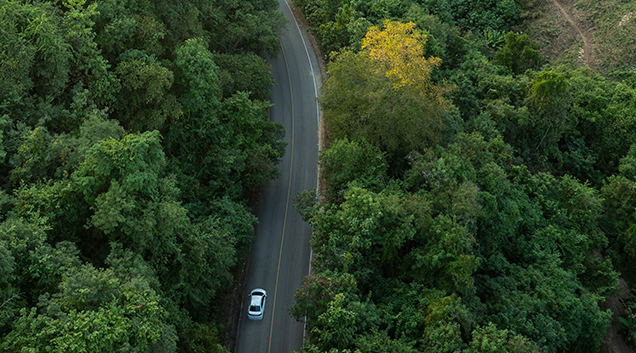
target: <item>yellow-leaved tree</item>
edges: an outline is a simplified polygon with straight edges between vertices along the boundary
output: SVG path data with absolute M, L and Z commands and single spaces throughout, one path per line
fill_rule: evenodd
M 423 53 L 423 46 L 426 42 L 426 36 L 419 33 L 415 28 L 415 24 L 411 22 L 405 24 L 398 22 L 386 21 L 382 31 L 376 26 L 371 27 L 362 42 L 362 48 L 376 64 L 377 73 L 385 75 L 393 84 L 396 89 L 405 86 L 409 86 L 419 89 L 420 93 L 425 93 L 429 90 L 431 69 L 441 64 L 441 59 L 436 57 L 424 58 Z
M 445 87 L 431 83 L 431 71 L 442 63 L 439 58 L 423 56 L 423 47 L 426 42 L 426 36 L 415 30 L 415 24 L 386 21 L 381 29 L 375 26 L 370 28 L 362 43 L 361 51 L 357 53 L 347 51 L 339 54 L 328 68 L 328 78 L 325 82 L 320 101 L 324 109 L 324 115 L 332 134 L 332 139 L 348 138 L 353 139 L 362 138 L 388 152 L 407 153 L 413 150 L 422 150 L 442 141 L 445 128 L 442 117 L 448 108 L 442 96 L 448 91 Z

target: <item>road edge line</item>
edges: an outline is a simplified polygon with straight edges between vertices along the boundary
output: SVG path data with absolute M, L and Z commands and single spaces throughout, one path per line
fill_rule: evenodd
M 272 310 L 272 317 L 270 325 L 270 330 L 268 342 L 268 353 L 271 353 L 271 345 L 274 321 L 276 304 L 278 286 L 283 247 L 286 229 L 286 225 L 288 213 L 292 179 L 294 156 L 295 128 L 295 117 L 294 110 L 293 91 L 287 58 L 281 41 L 281 49 L 285 63 L 290 88 L 291 106 L 292 127 L 290 163 L 290 167 L 289 180 L 287 194 L 285 211 L 283 227 L 277 269 Z

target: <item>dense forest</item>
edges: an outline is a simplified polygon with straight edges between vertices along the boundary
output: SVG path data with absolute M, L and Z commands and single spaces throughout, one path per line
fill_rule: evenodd
M 0 0 L 0 352 L 225 352 L 223 332 L 228 321 L 227 303 L 236 270 L 250 251 L 256 220 L 251 209 L 262 187 L 278 175 L 277 165 L 285 150 L 283 126 L 269 121 L 268 114 L 272 74 L 262 55 L 276 53 L 280 45 L 278 37 L 286 22 L 275 0 L 68 0 L 46 1 Z
M 622 298 L 631 314 L 616 320 L 604 306 L 606 298 L 618 296 L 620 287 L 636 287 L 636 79 L 633 61 L 599 69 L 564 60 L 550 60 L 534 38 L 522 32 L 524 22 L 549 1 L 497 0 L 295 0 L 327 55 L 327 74 L 320 99 L 327 128 L 327 146 L 319 158 L 325 190 L 319 199 L 312 190 L 301 193 L 294 200 L 297 209 L 312 226 L 313 270 L 298 290 L 292 315 L 306 324 L 308 338 L 301 352 L 358 353 L 599 352 L 609 327 L 619 327 L 630 345 L 636 341 L 635 296 Z M 590 6 L 599 14 L 602 1 Z M 566 1 L 570 9 L 577 1 Z

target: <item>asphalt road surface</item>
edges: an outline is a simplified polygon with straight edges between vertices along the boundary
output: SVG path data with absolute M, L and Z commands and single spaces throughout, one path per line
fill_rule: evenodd
M 301 285 L 302 278 L 309 273 L 310 253 L 309 239 L 312 230 L 307 223 L 303 222 L 292 204 L 292 199 L 299 191 L 317 188 L 318 126 L 318 107 L 316 101 L 320 77 L 314 53 L 297 25 L 285 0 L 279 0 L 279 8 L 289 20 L 288 28 L 281 37 L 282 49 L 278 57 L 269 60 L 277 85 L 272 88 L 272 101 L 274 105 L 270 112 L 270 119 L 284 124 L 286 131 L 285 140 L 288 144 L 286 154 L 279 166 L 281 177 L 265 188 L 258 214 L 259 218 L 245 290 L 235 353 L 285 353 L 300 349 L 304 337 L 304 325 L 291 318 L 289 310 L 293 303 L 295 290 Z M 255 288 L 264 288 L 268 294 L 263 321 L 252 321 L 247 318 L 248 293 Z

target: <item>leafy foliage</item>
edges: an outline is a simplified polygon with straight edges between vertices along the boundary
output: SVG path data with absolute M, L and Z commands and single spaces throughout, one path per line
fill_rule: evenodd
M 225 351 L 219 324 L 225 324 L 225 307 L 219 303 L 232 286 L 234 267 L 248 256 L 256 220 L 250 209 L 261 188 L 278 175 L 276 166 L 285 149 L 283 126 L 268 121 L 268 101 L 272 77 L 261 53 L 275 54 L 280 47 L 278 37 L 286 22 L 275 1 L 168 1 L 68 0 L 53 2 L 32 2 L 0 0 L 0 264 L 0 351 L 28 350 L 154 352 Z
M 334 202 L 340 200 L 347 187 L 350 182 L 356 181 L 358 185 L 373 189 L 381 190 L 383 186 L 382 176 L 386 175 L 387 165 L 384 159 L 384 154 L 376 147 L 371 145 L 364 139 L 358 141 L 349 141 L 346 139 L 334 141 L 329 149 L 320 154 L 319 158 L 322 169 L 323 175 L 328 185 L 328 196 L 329 201 Z
M 442 96 L 444 89 L 430 82 L 430 72 L 440 61 L 436 58 L 423 59 L 422 54 L 425 37 L 416 32 L 413 24 L 386 22 L 383 31 L 373 26 L 363 41 L 363 51 L 357 54 L 350 51 L 340 53 L 328 71 L 329 78 L 325 83 L 320 101 L 325 111 L 325 120 L 329 125 L 335 139 L 347 137 L 353 139 L 364 138 L 372 144 L 390 152 L 407 152 L 413 149 L 420 150 L 442 140 L 441 133 L 445 128 L 442 118 L 445 106 Z
M 541 58 L 533 43 L 526 34 L 519 34 L 512 32 L 508 32 L 505 36 L 505 41 L 500 51 L 497 52 L 495 56 L 495 60 L 507 67 L 514 73 L 519 74 L 523 73 L 529 69 L 536 69 L 541 62 Z
M 166 352 L 176 352 L 176 335 L 173 327 L 165 323 L 166 312 L 158 303 L 158 298 L 145 280 L 139 277 L 121 278 L 111 270 L 98 270 L 89 265 L 85 265 L 80 268 L 68 271 L 60 285 L 60 292 L 51 299 L 48 294 L 41 296 L 38 303 L 39 311 L 35 307 L 30 310 L 22 309 L 13 329 L 2 344 L 2 348 L 6 350 L 25 349 L 41 350 L 51 347 L 61 350 L 84 351 L 103 351 L 123 347 L 133 351 L 141 351 L 156 347 Z M 87 334 L 76 334 L 81 330 Z
M 309 220 L 314 230 L 312 245 L 315 252 L 314 272 L 297 293 L 294 316 L 306 315 L 312 334 L 311 344 L 319 351 L 354 349 L 366 345 L 369 339 L 385 328 L 387 344 L 408 343 L 407 347 L 438 352 L 532 352 L 585 351 L 599 349 L 612 316 L 598 307 L 604 296 L 612 292 L 618 280 L 610 262 L 597 259 L 592 252 L 608 244 L 599 224 L 602 211 L 601 199 L 595 190 L 568 176 L 556 178 L 548 174 L 531 175 L 525 167 L 512 164 L 512 150 L 499 138 L 486 141 L 480 134 L 458 134 L 454 144 L 409 155 L 411 166 L 404 180 L 394 181 L 377 192 L 360 187 L 366 183 L 364 173 L 353 174 L 341 203 L 316 204 Z M 356 285 L 336 285 L 336 278 L 347 278 Z M 349 331 L 341 328 L 348 321 Z M 328 152 L 338 153 L 339 147 Z
M 521 11 L 517 2 L 513 0 L 481 0 L 477 1 L 459 0 L 442 0 L 437 2 L 436 6 L 433 11 L 441 17 L 448 16 L 450 20 L 455 22 L 460 27 L 466 30 L 472 30 L 476 32 L 487 31 L 507 30 L 518 21 Z
M 336 2 L 313 0 L 296 0 L 323 46 L 330 54 L 321 100 L 332 143 L 319 157 L 326 186 L 325 199 L 316 198 L 312 190 L 298 195 L 295 205 L 313 228 L 314 271 L 297 292 L 293 316 L 306 319 L 310 337 L 302 352 L 394 351 L 453 352 L 598 352 L 612 316 L 598 306 L 615 291 L 619 275 L 634 283 L 634 171 L 633 82 L 629 73 L 615 73 L 625 81 L 612 81 L 587 69 L 550 65 L 540 55 L 531 35 L 514 32 L 524 4 L 512 1 L 398 1 Z
M 622 316 L 618 317 L 618 324 L 622 329 L 626 331 L 626 342 L 630 344 L 633 348 L 636 342 L 636 325 L 634 322 L 635 317 L 634 310 L 636 310 L 636 303 L 634 303 L 634 288 L 630 294 L 630 295 L 628 304 L 626 308 L 626 317 Z

